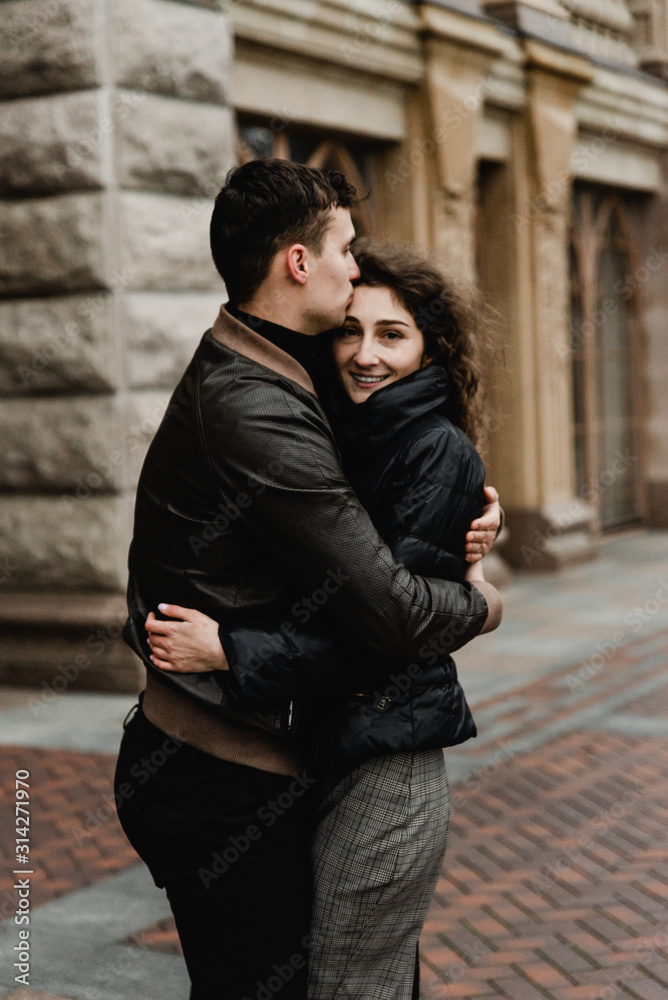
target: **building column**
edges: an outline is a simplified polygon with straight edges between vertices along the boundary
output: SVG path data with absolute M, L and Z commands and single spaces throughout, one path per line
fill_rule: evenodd
M 69 687 L 137 688 L 137 662 L 120 641 L 134 490 L 144 452 L 160 421 L 172 389 L 205 328 L 209 327 L 225 292 L 208 256 L 208 223 L 212 199 L 232 161 L 233 127 L 228 98 L 231 38 L 224 0 L 11 0 L 0 5 L 4 52 L 0 75 L 5 100 L 0 107 L 0 211 L 3 239 L 0 261 L 0 587 L 2 591 L 0 677 L 4 682 L 41 684 L 45 701 Z
M 501 435 L 512 442 L 513 482 L 504 490 L 504 461 L 495 460 L 501 493 L 506 496 L 509 538 L 503 554 L 518 567 L 551 569 L 595 554 L 597 531 L 593 509 L 575 494 L 572 416 L 572 377 L 570 343 L 569 235 L 571 180 L 570 159 L 576 132 L 574 103 L 580 89 L 594 74 L 587 59 L 532 39 L 524 39 L 529 100 L 526 115 L 516 128 L 516 165 L 513 240 L 517 263 L 517 303 L 508 337 L 509 364 L 495 388 L 498 404 L 509 416 Z
M 468 280 L 475 280 L 476 141 L 478 125 L 485 103 L 487 74 L 490 66 L 502 51 L 502 44 L 495 26 L 484 21 L 473 21 L 453 11 L 425 5 L 421 7 L 425 49 L 425 82 L 422 100 L 427 113 L 421 116 L 426 125 L 422 141 L 427 154 L 429 196 L 427 200 L 429 244 L 443 269 Z
M 668 383 L 668 284 L 666 273 L 668 266 L 668 248 L 665 237 L 668 230 L 668 152 L 662 154 L 662 191 L 652 200 L 652 209 L 646 213 L 643 229 L 643 247 L 652 249 L 644 258 L 638 271 L 637 280 L 641 287 L 640 297 L 642 313 L 642 323 L 646 338 L 644 355 L 646 368 L 643 378 L 646 395 L 644 409 L 646 415 L 647 515 L 649 528 L 668 529 L 668 395 L 665 388 Z

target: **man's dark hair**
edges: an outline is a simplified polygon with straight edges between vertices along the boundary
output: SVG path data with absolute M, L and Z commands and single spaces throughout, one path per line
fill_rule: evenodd
M 216 199 L 210 226 L 210 242 L 214 262 L 225 283 L 231 304 L 238 305 L 249 301 L 267 276 L 274 257 L 279 250 L 295 243 L 302 243 L 317 255 L 321 253 L 327 231 L 331 223 L 329 210 L 333 207 L 349 208 L 357 191 L 341 173 L 317 169 L 282 159 L 264 159 L 251 161 L 231 171 Z

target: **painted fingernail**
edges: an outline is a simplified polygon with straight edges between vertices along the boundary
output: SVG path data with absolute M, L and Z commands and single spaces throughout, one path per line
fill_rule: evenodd
M 167 609 L 168 605 L 166 603 L 162 603 L 158 605 L 158 609 L 163 612 Z

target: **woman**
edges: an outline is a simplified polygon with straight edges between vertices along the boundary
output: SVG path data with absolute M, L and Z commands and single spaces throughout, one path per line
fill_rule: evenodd
M 320 756 L 330 774 L 329 791 L 320 801 L 313 849 L 314 891 L 309 997 L 313 1000 L 336 997 L 403 998 L 417 996 L 416 953 L 419 936 L 442 863 L 449 820 L 449 799 L 442 747 L 461 743 L 477 733 L 445 643 L 425 649 L 419 663 L 408 665 L 373 692 L 354 689 L 354 670 L 350 670 L 350 695 L 338 698 L 320 737 Z M 332 336 L 331 351 L 337 377 L 323 402 L 328 410 L 348 478 L 394 556 L 416 574 L 459 580 L 484 579 L 478 563 L 467 569 L 465 534 L 484 506 L 484 468 L 470 439 L 480 427 L 479 376 L 474 359 L 475 317 L 436 269 L 416 251 L 375 246 L 361 241 L 354 248 L 361 274 L 344 328 Z M 330 637 L 309 630 L 289 636 L 269 627 L 227 631 L 220 638 L 246 698 L 276 697 L 290 669 L 292 689 L 307 695 L 323 688 L 318 675 Z M 166 615 L 189 618 L 182 623 L 147 622 L 155 664 L 165 669 L 207 669 L 219 653 L 217 623 L 184 609 L 160 606 Z M 245 669 L 246 662 L 261 663 L 260 669 Z

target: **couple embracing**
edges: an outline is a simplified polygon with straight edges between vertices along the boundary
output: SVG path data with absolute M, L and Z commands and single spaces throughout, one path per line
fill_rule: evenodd
M 478 418 L 474 317 L 444 278 L 421 254 L 354 240 L 350 209 L 356 193 L 343 175 L 278 160 L 260 160 L 233 170 L 215 203 L 210 246 L 230 299 L 200 342 L 148 451 L 138 488 L 130 563 L 128 641 L 146 664 L 147 682 L 138 709 L 125 727 L 115 779 L 121 824 L 172 907 L 192 985 L 191 1000 L 331 1000 L 335 998 L 409 998 L 419 996 L 418 939 L 445 852 L 450 806 L 442 750 L 477 734 L 450 654 L 501 621 L 501 599 L 479 569 L 500 524 L 498 497 L 484 485 L 484 469 L 473 445 Z M 138 760 L 160 761 L 140 785 L 134 777 Z

